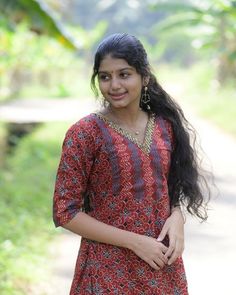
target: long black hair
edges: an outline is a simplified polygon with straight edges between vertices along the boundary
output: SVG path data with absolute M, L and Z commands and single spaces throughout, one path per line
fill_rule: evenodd
M 131 66 L 135 68 L 137 72 L 144 78 L 149 78 L 148 87 L 148 92 L 150 96 L 150 109 L 144 104 L 140 105 L 143 110 L 147 112 L 151 112 L 162 117 L 170 122 L 173 128 L 174 140 L 174 148 L 171 157 L 171 164 L 168 179 L 168 187 L 171 206 L 177 206 L 180 204 L 184 205 L 189 213 L 198 217 L 202 220 L 207 220 L 207 212 L 206 208 L 210 193 L 205 177 L 200 172 L 199 164 L 197 158 L 197 154 L 195 150 L 195 132 L 189 123 L 186 119 L 182 110 L 179 106 L 161 86 L 152 72 L 147 58 L 147 54 L 141 42 L 135 37 L 131 35 L 123 33 L 118 33 L 107 37 L 102 41 L 98 47 L 95 55 L 93 71 L 91 79 L 91 87 L 97 96 L 96 80 L 101 62 L 108 54 L 115 58 L 124 59 Z M 190 143 L 190 135 L 194 137 L 193 144 Z

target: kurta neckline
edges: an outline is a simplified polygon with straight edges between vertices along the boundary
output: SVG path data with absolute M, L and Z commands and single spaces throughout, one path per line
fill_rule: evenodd
M 144 139 L 142 143 L 129 132 L 111 120 L 110 120 L 100 113 L 96 112 L 97 113 L 92 113 L 95 115 L 105 123 L 111 128 L 121 135 L 123 136 L 138 146 L 141 150 L 147 154 L 151 153 L 150 152 L 151 147 L 152 139 L 155 123 L 155 114 L 150 114 L 146 126 L 145 132 Z

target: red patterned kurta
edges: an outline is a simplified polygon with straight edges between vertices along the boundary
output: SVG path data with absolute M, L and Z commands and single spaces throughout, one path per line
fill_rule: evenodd
M 167 181 L 172 147 L 172 132 L 170 123 L 160 117 L 151 116 L 147 125 L 144 143 L 140 144 L 128 134 L 104 118 L 96 114 L 90 114 L 75 124 L 68 130 L 63 145 L 62 155 L 56 180 L 54 199 L 54 221 L 57 226 L 65 224 L 71 220 L 77 213 L 87 207 L 85 200 L 89 199 L 89 215 L 107 224 L 140 234 L 157 238 L 166 220 L 170 214 L 170 210 Z M 188 295 L 185 273 L 182 258 L 178 259 L 173 265 L 165 267 L 161 270 L 157 271 L 153 269 L 145 262 L 128 249 L 101 243 L 82 238 L 70 295 L 75 295 L 79 294 L 83 295 L 90 294 L 102 295 L 106 294 L 161 295 Z

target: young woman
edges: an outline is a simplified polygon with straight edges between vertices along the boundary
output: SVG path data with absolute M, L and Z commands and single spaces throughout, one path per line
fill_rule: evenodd
M 96 82 L 104 99 L 104 106 L 100 111 L 90 114 L 73 125 L 66 134 L 56 180 L 54 199 L 54 223 L 82 236 L 81 244 L 70 294 L 145 294 L 188 295 L 186 278 L 181 254 L 184 248 L 184 219 L 179 205 L 186 207 L 187 211 L 202 219 L 206 219 L 205 203 L 199 184 L 200 177 L 194 151 L 189 142 L 188 124 L 181 110 L 161 87 L 150 69 L 145 50 L 139 40 L 129 34 L 114 34 L 102 41 L 96 52 L 91 84 L 97 95 Z

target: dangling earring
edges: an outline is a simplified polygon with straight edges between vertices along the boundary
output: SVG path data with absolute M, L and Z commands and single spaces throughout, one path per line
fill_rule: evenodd
M 108 102 L 107 99 L 103 97 L 102 99 L 101 97 L 101 102 L 103 107 L 106 108 L 110 106 L 109 100 Z
M 146 85 L 144 88 L 144 92 L 141 97 L 141 106 L 145 106 L 147 109 L 148 110 L 152 109 L 150 107 L 150 96 L 147 91 L 148 91 L 148 87 Z

